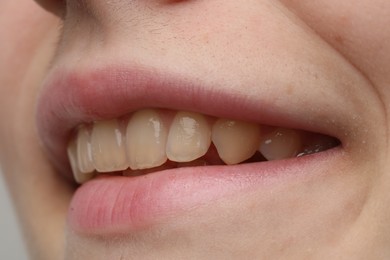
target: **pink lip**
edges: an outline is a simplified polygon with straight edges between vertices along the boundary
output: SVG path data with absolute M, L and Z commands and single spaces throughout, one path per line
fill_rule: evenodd
M 220 117 L 245 120 L 267 125 L 271 125 L 301 129 L 330 135 L 339 138 L 343 144 L 343 135 L 339 136 L 340 129 L 332 128 L 324 124 L 312 124 L 311 118 L 323 118 L 328 115 L 302 114 L 299 109 L 275 106 L 272 94 L 253 96 L 245 95 L 245 92 L 236 93 L 221 91 L 200 82 L 196 85 L 196 80 L 143 68 L 123 68 L 112 66 L 85 72 L 72 72 L 64 69 L 52 72 L 38 102 L 37 117 L 38 130 L 42 140 L 54 162 L 61 171 L 70 176 L 70 170 L 66 156 L 66 146 L 73 129 L 80 123 L 102 119 L 115 118 L 144 107 L 157 107 L 193 111 Z M 343 149 L 332 150 L 306 157 L 280 161 L 232 166 L 217 166 L 173 169 L 136 177 L 103 177 L 90 181 L 78 188 L 74 196 L 69 212 L 69 223 L 74 230 L 85 233 L 96 234 L 118 233 L 141 228 L 157 223 L 167 217 L 175 216 L 188 209 L 206 204 L 217 199 L 227 198 L 229 194 L 244 193 L 260 187 L 271 187 L 267 183 L 281 182 L 291 177 L 296 180 L 318 171 L 320 164 L 325 169 L 334 164 Z
M 341 157 L 342 149 L 333 149 L 321 153 L 304 157 L 281 161 L 266 162 L 232 166 L 219 166 L 180 168 L 158 172 L 136 177 L 104 177 L 91 180 L 79 188 L 76 192 L 71 203 L 69 214 L 69 224 L 74 231 L 84 234 L 104 235 L 121 234 L 139 231 L 167 220 L 173 221 L 189 210 L 207 205 L 217 200 L 227 199 L 231 196 L 245 195 L 255 190 L 260 194 L 270 194 L 275 186 L 285 185 L 291 182 L 302 182 L 306 179 L 326 173 L 317 171 L 321 168 L 326 168 L 336 163 Z

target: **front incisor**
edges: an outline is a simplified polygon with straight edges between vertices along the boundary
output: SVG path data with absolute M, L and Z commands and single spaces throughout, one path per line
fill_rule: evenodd
M 119 127 L 117 120 L 112 120 L 108 121 L 102 121 L 94 123 L 91 135 L 91 141 L 92 153 L 94 165 L 96 170 L 100 172 L 106 172 L 119 171 L 128 168 L 128 165 L 126 157 L 125 145 L 122 134 Z
M 166 150 L 167 157 L 172 161 L 179 162 L 188 162 L 199 158 L 206 154 L 211 144 L 211 130 L 209 124 L 204 116 L 196 113 L 186 112 L 178 112 L 174 118 L 169 131 Z
M 126 137 L 128 157 L 130 168 L 134 170 L 151 168 L 160 166 L 166 162 L 167 158 L 165 149 L 167 140 L 168 132 L 167 128 L 157 112 L 151 109 L 139 111 L 133 114 L 127 126 Z
M 214 123 L 212 130 L 212 140 L 216 148 L 221 159 L 227 164 L 236 164 L 244 161 L 248 159 L 254 155 L 258 147 L 260 140 L 260 129 L 258 125 L 250 123 L 239 121 L 223 119 L 219 119 Z

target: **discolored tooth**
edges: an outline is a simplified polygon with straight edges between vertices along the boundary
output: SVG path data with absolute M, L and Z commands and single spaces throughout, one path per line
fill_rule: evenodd
M 94 171 L 95 169 L 93 164 L 92 155 L 92 151 L 90 139 L 90 135 L 88 129 L 84 126 L 78 130 L 77 137 L 77 155 L 78 165 L 81 172 L 85 173 L 89 173 Z
M 70 143 L 68 145 L 67 152 L 74 178 L 75 179 L 77 183 L 81 184 L 86 182 L 94 177 L 94 173 L 83 173 L 79 170 L 78 166 L 77 153 L 77 144 L 75 139 L 72 139 Z
M 165 152 L 168 133 L 168 130 L 156 111 L 151 109 L 141 110 L 135 113 L 129 121 L 126 132 L 126 138 L 128 157 L 130 168 L 134 170 L 151 168 L 159 166 L 165 163 L 167 159 L 166 152 Z
M 178 112 L 174 118 L 169 131 L 166 150 L 167 157 L 171 160 L 177 162 L 186 162 L 194 160 L 204 155 L 207 151 L 211 143 L 211 129 L 206 119 L 200 114 L 188 112 Z
M 227 164 L 236 164 L 244 161 L 248 159 L 254 155 L 257 150 L 259 146 L 260 138 L 260 127 L 255 124 L 239 121 L 223 119 L 219 119 L 213 126 L 212 131 L 212 140 L 216 148 L 221 159 Z
M 295 130 L 279 128 L 261 138 L 262 139 L 259 150 L 266 159 L 270 161 L 271 160 L 285 159 L 288 158 L 295 157 L 302 146 L 301 137 Z
M 129 167 L 126 158 L 125 144 L 124 139 L 119 127 L 117 120 L 111 120 L 105 121 L 95 122 L 92 130 L 91 137 L 91 144 L 92 156 L 95 169 L 100 172 L 109 172 L 123 170 Z

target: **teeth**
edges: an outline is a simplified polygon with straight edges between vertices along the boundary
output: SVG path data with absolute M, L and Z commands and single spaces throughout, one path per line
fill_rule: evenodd
M 213 119 L 196 113 L 186 112 L 177 112 L 174 117 L 172 112 L 161 110 L 146 109 L 135 112 L 130 119 L 125 129 L 125 121 L 111 120 L 96 122 L 91 126 L 81 126 L 78 130 L 77 135 L 69 143 L 67 152 L 75 180 L 79 183 L 83 183 L 94 177 L 97 172 L 108 172 L 123 171 L 123 175 L 128 176 L 142 175 L 151 172 L 173 168 L 227 164 L 237 164 L 250 159 L 254 161 L 283 159 L 320 152 L 336 146 L 341 143 L 332 137 L 288 129 L 270 127 L 239 121 L 224 119 Z
M 159 166 L 165 163 L 167 159 L 166 152 L 165 152 L 168 133 L 166 128 L 156 111 L 150 109 L 148 110 L 142 110 L 135 113 L 132 117 L 127 126 L 126 137 L 128 157 L 130 168 L 134 170 L 151 168 Z
M 129 167 L 128 166 L 126 156 L 125 145 L 122 134 L 119 127 L 117 120 L 112 120 L 106 121 L 97 122 L 94 124 L 91 136 L 91 143 L 93 160 L 95 169 L 100 172 L 109 172 L 123 170 Z
M 78 130 L 77 141 L 77 157 L 79 170 L 84 173 L 89 173 L 94 171 L 95 169 L 93 164 L 92 155 L 92 149 L 90 141 L 90 135 L 87 128 L 83 126 Z
M 219 119 L 214 125 L 212 129 L 212 140 L 217 149 L 219 155 L 222 160 L 227 164 L 236 164 L 246 160 L 253 156 L 259 146 L 260 138 L 260 131 L 259 126 L 254 124 L 238 121 L 223 119 Z
M 274 160 L 290 158 L 296 156 L 302 145 L 300 136 L 295 130 L 279 128 L 274 131 L 262 137 L 262 139 L 259 150 L 262 154 L 267 160 Z
M 204 155 L 207 151 L 211 143 L 211 132 L 209 124 L 203 116 L 197 113 L 183 112 L 178 112 L 175 117 L 171 125 L 168 137 L 166 151 L 167 157 L 171 160 L 177 162 L 186 162 L 194 160 Z
M 67 152 L 74 178 L 76 181 L 76 182 L 81 184 L 86 182 L 94 177 L 94 173 L 83 173 L 79 170 L 78 166 L 77 153 L 77 146 L 76 141 L 77 140 L 73 139 L 68 146 Z

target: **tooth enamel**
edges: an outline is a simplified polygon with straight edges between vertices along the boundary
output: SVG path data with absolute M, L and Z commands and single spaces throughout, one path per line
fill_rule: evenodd
M 130 120 L 127 127 L 126 136 L 127 149 L 130 168 L 134 170 L 151 168 L 159 166 L 165 163 L 167 159 L 166 152 L 165 152 L 168 133 L 166 126 L 163 123 L 156 111 L 150 109 L 148 110 L 142 110 L 135 113 Z
M 92 157 L 92 153 L 90 139 L 90 135 L 87 128 L 86 127 L 82 127 L 78 130 L 77 139 L 77 157 L 79 170 L 84 173 L 89 173 L 94 171 L 95 169 L 93 163 Z
M 212 140 L 216 148 L 221 159 L 227 164 L 236 164 L 246 160 L 253 156 L 259 146 L 260 138 L 260 130 L 259 126 L 254 124 L 238 121 L 224 119 L 220 119 L 213 125 L 212 132 Z
M 262 137 L 262 139 L 259 150 L 262 154 L 267 160 L 274 160 L 290 158 L 296 156 L 301 147 L 301 137 L 295 130 L 279 128 L 274 131 Z
M 69 143 L 67 152 L 75 180 L 79 183 L 83 183 L 91 179 L 100 172 L 111 172 L 122 171 L 123 176 L 136 176 L 173 168 L 228 164 L 237 164 L 245 161 L 249 162 L 284 159 L 298 156 L 302 156 L 323 151 L 339 145 L 340 141 L 335 138 L 315 133 L 269 126 L 260 126 L 256 124 L 233 120 L 213 118 L 190 112 L 178 112 L 174 115 L 172 111 L 163 110 L 145 109 L 133 113 L 128 122 L 123 119 L 118 119 L 96 122 L 92 125 L 83 125 L 79 127 L 77 134 Z M 211 128 L 211 122 L 215 122 Z
M 77 153 L 77 144 L 75 140 L 76 139 L 73 139 L 68 146 L 67 152 L 74 178 L 75 179 L 77 183 L 81 184 L 93 178 L 94 174 L 95 173 L 83 173 L 79 170 L 78 166 Z
M 204 155 L 207 151 L 211 143 L 211 130 L 209 125 L 205 118 L 201 114 L 186 112 L 178 112 L 175 117 L 171 125 L 168 136 L 166 151 L 167 157 L 171 160 L 177 162 L 186 162 L 194 160 Z
M 128 168 L 125 149 L 125 145 L 122 134 L 119 127 L 117 120 L 111 120 L 107 121 L 95 122 L 92 130 L 91 139 L 92 155 L 95 169 L 100 172 L 109 172 L 123 170 Z

